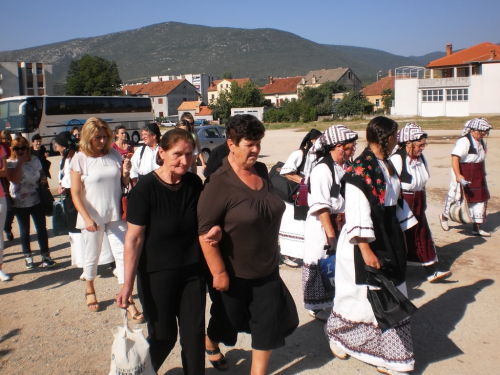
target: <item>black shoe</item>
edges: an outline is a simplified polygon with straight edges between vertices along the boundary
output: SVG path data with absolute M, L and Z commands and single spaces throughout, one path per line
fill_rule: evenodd
M 9 232 L 4 232 L 6 233 L 7 241 L 13 241 L 14 239 L 13 233 L 11 231 Z
M 42 258 L 42 267 L 47 268 L 51 268 L 56 266 L 58 264 L 49 257 L 51 256 L 46 256 Z

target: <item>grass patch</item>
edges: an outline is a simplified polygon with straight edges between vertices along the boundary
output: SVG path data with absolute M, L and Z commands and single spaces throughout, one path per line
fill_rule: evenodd
M 296 129 L 296 131 L 300 131 L 307 132 L 312 129 L 323 131 L 329 127 L 336 124 L 343 124 L 352 130 L 358 131 L 366 129 L 366 126 L 372 117 L 364 119 L 360 118 L 356 118 L 348 120 L 331 120 L 327 121 L 323 120 L 307 123 L 300 122 L 292 123 L 266 123 L 265 125 L 266 129 L 272 130 L 283 129 Z M 473 117 L 415 117 L 413 118 L 394 118 L 398 123 L 400 128 L 409 122 L 417 123 L 420 126 L 425 130 L 459 130 L 463 129 L 464 123 Z M 487 118 L 494 129 L 500 129 L 500 116 L 491 116 Z

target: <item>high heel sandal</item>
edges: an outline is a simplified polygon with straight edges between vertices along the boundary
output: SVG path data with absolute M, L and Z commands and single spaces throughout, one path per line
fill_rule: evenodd
M 224 355 L 221 353 L 220 348 L 217 347 L 217 348 L 213 350 L 209 350 L 207 349 L 205 350 L 207 354 L 207 355 L 211 356 L 219 354 L 221 354 L 221 358 L 217 360 L 213 361 L 209 359 L 210 362 L 214 368 L 220 371 L 226 371 L 228 368 L 228 363 Z
M 85 297 L 86 301 L 87 301 L 87 297 L 91 295 L 94 295 L 95 302 L 87 302 L 87 305 L 88 308 L 90 312 L 98 312 L 100 309 L 99 303 L 97 300 L 95 292 L 89 292 L 91 293 L 86 292 L 85 295 Z
M 135 307 L 135 302 L 132 302 L 128 301 L 129 307 L 133 305 L 137 312 L 135 315 L 132 315 L 132 312 L 130 312 L 127 306 L 127 315 L 129 320 L 131 320 L 135 323 L 139 324 L 143 322 L 144 322 L 145 319 L 142 313 L 136 308 Z

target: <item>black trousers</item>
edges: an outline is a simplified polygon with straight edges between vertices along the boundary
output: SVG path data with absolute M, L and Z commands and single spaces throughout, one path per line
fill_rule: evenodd
M 205 304 L 206 300 L 205 291 L 205 284 L 201 278 L 201 267 L 197 264 L 181 268 L 165 270 L 149 273 L 139 271 L 137 281 L 139 296 L 148 325 L 150 352 L 153 367 L 157 372 L 175 345 L 177 338 L 177 331 L 179 327 L 181 349 L 181 356 L 184 374 L 189 375 L 205 374 Z

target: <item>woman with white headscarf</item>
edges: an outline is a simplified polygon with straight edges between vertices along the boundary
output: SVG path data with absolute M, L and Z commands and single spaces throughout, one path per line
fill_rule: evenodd
M 316 160 L 308 158 L 304 169 L 305 177 L 305 183 L 309 185 L 308 203 L 309 209 L 305 226 L 305 250 L 303 266 L 302 283 L 304 295 L 304 307 L 310 311 L 311 316 L 320 320 L 326 321 L 328 315 L 324 310 L 332 307 L 333 303 L 334 292 L 326 290 L 317 267 L 319 259 L 326 258 L 328 249 L 335 250 L 337 243 L 337 237 L 344 221 L 343 214 L 345 207 L 344 197 L 341 191 L 341 180 L 347 167 L 347 162 L 354 153 L 355 145 L 358 135 L 343 125 L 339 124 L 330 127 L 316 141 L 308 153 L 316 155 Z
M 407 257 L 408 265 L 417 266 L 422 265 L 426 272 L 428 281 L 432 283 L 450 276 L 452 271 L 437 271 L 434 265 L 438 260 L 434 243 L 425 213 L 427 205 L 425 186 L 430 176 L 428 166 L 423 152 L 427 144 L 427 133 L 416 124 L 408 122 L 398 133 L 398 140 L 399 148 L 390 158 L 401 181 L 402 195 L 418 221 L 416 225 L 405 232 L 408 252 Z
M 487 150 L 486 144 L 483 139 L 489 132 L 492 127 L 490 123 L 484 118 L 475 118 L 465 123 L 464 130 L 461 138 L 458 139 L 452 152 L 452 169 L 450 187 L 445 202 L 445 207 L 444 211 L 440 216 L 440 220 L 441 226 L 445 231 L 449 231 L 448 221 L 451 202 L 460 198 L 461 192 L 459 184 L 464 185 L 464 193 L 468 203 L 470 215 L 473 221 L 473 225 L 472 234 L 490 238 L 490 233 L 485 231 L 480 228 L 481 224 L 486 220 L 486 214 L 487 202 L 490 197 L 486 180 L 485 161 Z

